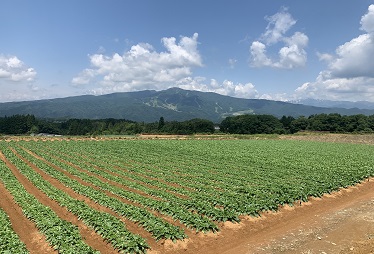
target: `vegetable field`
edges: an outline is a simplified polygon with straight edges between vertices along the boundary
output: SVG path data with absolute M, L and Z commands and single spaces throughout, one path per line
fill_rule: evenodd
M 154 250 L 162 252 L 162 243 L 168 240 L 178 242 L 200 232 L 204 233 L 220 231 L 222 224 L 227 221 L 238 223 L 243 216 L 259 216 L 263 211 L 276 210 L 282 205 L 306 201 L 311 196 L 318 197 L 336 190 L 353 185 L 374 174 L 374 145 L 326 143 L 307 141 L 272 140 L 76 140 L 40 141 L 0 141 L 0 188 L 4 190 L 0 194 L 0 228 L 0 253 L 26 253 L 32 249 L 33 241 L 23 243 L 21 230 L 11 225 L 20 218 L 8 207 L 22 210 L 23 220 L 31 222 L 39 238 L 58 253 L 93 253 L 104 252 L 143 253 Z

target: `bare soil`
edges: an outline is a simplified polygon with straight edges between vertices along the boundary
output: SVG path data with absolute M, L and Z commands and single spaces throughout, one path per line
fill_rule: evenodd
M 298 133 L 300 134 L 292 135 L 283 135 L 279 136 L 280 139 L 297 140 L 315 141 L 324 142 L 350 143 L 361 144 L 368 144 L 373 145 L 374 143 L 374 134 L 345 134 L 325 133 Z

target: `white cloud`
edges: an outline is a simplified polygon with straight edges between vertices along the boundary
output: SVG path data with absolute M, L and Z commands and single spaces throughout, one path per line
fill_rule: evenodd
M 84 69 L 76 78 L 75 76 L 72 80 L 72 83 L 75 85 L 86 85 L 90 83 L 91 79 L 95 77 L 95 70 L 91 69 Z
M 362 101 L 373 101 L 374 91 L 374 78 L 370 78 L 360 77 L 348 79 L 346 78 L 323 79 L 321 80 L 318 76 L 317 82 L 313 82 L 305 83 L 301 86 L 296 89 L 295 94 L 297 98 L 310 98 L 332 100 Z
M 221 83 L 212 78 L 209 82 L 205 77 L 193 77 L 192 68 L 203 66 L 201 57 L 197 48 L 198 44 L 198 34 L 196 33 L 191 37 L 180 37 L 179 43 L 175 37 L 161 39 L 162 44 L 166 50 L 162 52 L 157 52 L 152 45 L 145 43 L 140 43 L 132 46 L 128 51 L 121 55 L 117 53 L 110 56 L 102 54 L 96 54 L 89 56 L 91 67 L 85 69 L 72 79 L 72 84 L 78 88 L 86 87 L 90 90 L 89 93 L 97 95 L 110 93 L 143 90 L 148 89 L 161 90 L 173 87 L 178 87 L 189 90 L 195 90 L 207 92 L 214 92 L 226 95 L 243 98 L 258 98 L 258 93 L 253 84 L 249 83 L 235 83 L 227 79 Z M 230 66 L 234 66 L 237 60 L 233 59 L 229 59 Z
M 307 45 L 308 41 L 308 37 L 304 34 L 297 31 L 292 37 L 288 38 L 284 38 L 284 42 L 288 45 L 280 49 L 279 54 L 279 62 L 274 62 L 273 66 L 280 68 L 292 69 L 296 67 L 304 66 L 307 60 L 307 54 L 304 49 Z
M 251 64 L 254 68 L 255 67 L 272 66 L 273 64 L 271 60 L 266 56 L 266 45 L 258 41 L 254 41 L 251 46 L 250 49 L 251 54 L 252 56 L 252 60 Z
M 183 89 L 200 91 L 207 92 L 213 92 L 234 97 L 243 98 L 258 98 L 259 94 L 255 87 L 252 83 L 244 83 L 246 84 L 239 83 L 235 83 L 229 80 L 224 80 L 221 85 L 216 79 L 211 79 L 209 84 L 204 77 L 194 77 L 196 78 L 189 77 L 186 78 L 182 79 L 177 82 L 177 86 Z
M 0 68 L 0 78 L 9 78 L 11 75 L 12 74 L 8 71 L 4 69 Z
M 294 96 L 286 93 L 275 93 L 273 94 L 261 94 L 263 95 L 259 96 L 259 99 L 273 100 L 278 101 L 283 101 L 285 102 L 290 101 L 294 99 Z
M 374 39 L 373 35 L 367 34 L 363 34 L 340 46 L 336 50 L 336 58 L 331 61 L 329 65 L 329 70 L 332 76 L 338 78 L 351 78 L 364 76 L 369 77 L 374 77 L 374 62 L 372 58 L 374 55 Z
M 0 55 L 0 79 L 6 80 L 7 81 L 22 82 L 26 81 L 27 82 L 33 81 L 35 78 L 37 73 L 36 72 L 33 68 L 30 68 L 26 67 L 24 63 L 15 56 L 12 56 L 8 57 L 1 54 Z
M 21 61 L 16 57 L 10 57 L 7 61 L 7 63 L 6 63 L 9 68 L 18 68 L 22 67 L 23 64 L 22 61 Z
M 264 18 L 269 22 L 265 31 L 261 37 L 262 40 L 266 42 L 267 45 L 275 44 L 276 43 L 283 40 L 284 36 L 284 35 L 292 26 L 296 24 L 296 22 L 288 12 L 287 8 L 282 8 L 281 11 L 272 16 Z
M 374 61 L 371 59 L 374 54 L 374 5 L 370 5 L 366 14 L 361 17 L 361 30 L 367 32 L 345 43 L 337 48 L 335 54 L 318 53 L 320 60 L 326 61 L 328 65 L 327 69 L 320 72 L 315 82 L 306 83 L 296 89 L 296 96 L 303 98 L 314 98 L 336 100 L 347 100 L 356 101 L 363 100 L 374 101 Z
M 317 52 L 317 56 L 321 62 L 322 61 L 323 61 L 328 63 L 332 61 L 334 58 L 334 56 L 330 54 L 326 53 L 323 53 Z
M 368 12 L 363 16 L 362 16 L 360 24 L 361 24 L 361 29 L 365 31 L 370 34 L 373 34 L 374 32 L 374 5 L 370 5 L 368 8 Z
M 271 67 L 283 69 L 291 69 L 304 66 L 307 60 L 307 54 L 304 49 L 308 44 L 308 38 L 304 33 L 296 32 L 290 37 L 285 36 L 286 33 L 296 22 L 288 12 L 285 7 L 281 11 L 270 17 L 266 18 L 269 22 L 267 28 L 258 41 L 253 41 L 250 48 L 251 58 L 251 67 Z M 267 56 L 266 47 L 275 44 L 281 42 L 286 45 L 278 51 L 279 60 L 275 61 Z
M 71 80 L 74 85 L 100 84 L 102 87 L 95 89 L 94 93 L 103 93 L 149 89 L 164 89 L 171 86 L 175 86 L 175 82 L 191 75 L 193 67 L 202 67 L 202 60 L 197 48 L 198 42 L 198 34 L 196 33 L 191 37 L 181 37 L 178 43 L 175 37 L 167 38 L 162 38 L 161 41 L 166 50 L 163 52 L 156 52 L 152 45 L 146 43 L 142 43 L 132 46 L 130 50 L 121 55 L 117 53 L 111 56 L 107 56 L 102 54 L 95 54 L 89 57 L 92 67 L 84 70 L 76 77 Z

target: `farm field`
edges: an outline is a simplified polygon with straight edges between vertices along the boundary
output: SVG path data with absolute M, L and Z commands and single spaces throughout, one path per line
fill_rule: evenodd
M 294 140 L 166 140 L 148 139 L 110 140 L 36 140 L 0 141 L 0 219 L 1 227 L 6 229 L 0 243 L 0 252 L 20 248 L 19 253 L 58 253 L 114 253 L 119 252 L 146 253 L 172 253 L 185 252 L 203 244 L 205 238 L 213 239 L 227 229 L 239 227 L 242 222 L 288 205 L 298 206 L 312 197 L 318 197 L 357 184 L 374 175 L 374 146 L 366 144 L 336 143 Z

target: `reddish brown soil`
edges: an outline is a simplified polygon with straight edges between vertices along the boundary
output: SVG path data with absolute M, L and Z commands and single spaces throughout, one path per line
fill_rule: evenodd
M 151 248 L 155 248 L 157 244 L 151 234 L 140 227 L 135 223 L 117 214 L 110 209 L 104 206 L 100 205 L 94 201 L 82 195 L 75 192 L 71 189 L 65 186 L 58 181 L 47 174 L 43 172 L 34 165 L 26 160 L 25 160 L 35 171 L 42 175 L 43 178 L 48 181 L 57 188 L 65 192 L 72 197 L 76 199 L 84 201 L 88 205 L 96 210 L 108 213 L 118 218 L 125 223 L 127 229 L 133 233 L 138 234 L 146 240 L 148 244 Z M 35 154 L 25 149 L 29 153 L 35 157 L 47 163 L 55 169 L 63 173 L 67 176 L 75 180 L 84 185 L 89 186 L 95 188 L 94 186 L 81 180 L 81 179 L 65 171 Z M 97 248 L 101 253 L 119 253 L 110 245 L 102 240 L 92 244 L 98 244 L 101 249 Z M 114 195 L 107 193 L 110 197 Z M 104 243 L 104 246 L 101 244 Z M 93 245 L 89 244 L 90 245 L 94 247 Z
M 14 202 L 13 197 L 0 182 L 0 191 L 1 195 L 0 202 L 0 206 L 8 215 L 10 219 L 12 226 L 13 230 L 17 233 L 21 240 L 26 246 L 30 253 L 38 253 L 42 254 L 47 253 L 57 253 L 57 251 L 54 251 L 52 247 L 50 247 L 44 236 L 39 232 L 34 223 L 30 221 L 24 216 L 21 208 Z
M 370 239 L 374 233 L 374 178 L 370 181 L 350 188 L 331 195 L 326 195 L 321 199 L 313 199 L 309 202 L 300 206 L 290 207 L 283 208 L 279 213 L 271 214 L 266 214 L 264 223 L 260 221 L 261 227 L 259 231 L 253 232 L 257 226 L 258 220 L 249 223 L 245 222 L 243 226 L 250 226 L 253 233 L 249 235 L 250 241 L 244 241 L 245 244 L 240 244 L 222 253 L 346 253 L 345 250 L 356 249 L 357 253 L 371 253 L 364 249 L 361 251 L 355 246 L 359 243 L 364 243 L 366 247 L 373 251 L 374 247 L 373 243 Z
M 195 253 L 214 254 L 218 253 L 227 254 L 248 254 L 257 253 L 261 254 L 276 253 L 303 253 L 307 254 L 318 253 L 344 253 L 365 254 L 374 253 L 374 177 L 356 186 L 319 198 L 312 198 L 309 202 L 296 205 L 292 207 L 287 206 L 282 208 L 277 212 L 264 213 L 259 218 L 242 217 L 242 223 L 234 224 L 229 222 L 220 224 L 221 231 L 215 234 L 196 234 L 186 229 L 189 239 L 175 243 L 168 241 L 152 242 L 151 249 L 147 253 L 156 254 L 184 253 L 189 254 Z M 315 135 L 305 135 L 279 136 L 280 139 L 311 140 L 325 142 L 344 142 L 368 144 L 374 144 L 374 135 L 319 134 Z M 11 197 L 0 199 L 0 207 L 10 206 L 6 212 L 13 214 L 10 220 L 22 221 L 22 212 L 14 212 L 18 206 L 12 202 Z M 59 187 L 71 195 L 85 201 L 96 209 L 105 210 L 87 199 L 60 185 Z M 46 244 L 44 239 L 39 234 L 32 224 L 26 229 L 17 229 L 17 233 L 23 230 L 36 233 L 36 241 Z M 32 253 L 44 253 L 49 252 L 43 247 L 35 247 L 35 239 L 24 234 L 22 241 L 26 237 L 33 248 L 40 248 Z M 5 193 L 2 186 L 0 184 L 0 193 Z M 137 225 L 130 225 L 131 229 L 135 229 Z M 20 226 L 25 227 L 21 221 Z M 9 193 L 3 196 L 8 197 Z M 58 182 L 53 183 L 58 186 Z
M 228 222 L 221 225 L 221 232 L 214 234 L 197 234 L 184 241 L 177 244 L 166 244 L 159 253 L 183 253 L 187 254 L 198 253 L 210 254 L 217 253 L 229 254 L 280 253 L 358 253 L 363 254 L 374 253 L 374 178 L 355 186 L 320 198 L 312 198 L 309 202 L 296 205 L 292 207 L 287 206 L 282 208 L 277 212 L 264 213 L 259 218 L 243 217 L 240 224 L 235 224 Z
M 320 253 L 346 253 L 365 254 L 374 253 L 374 178 L 370 179 L 356 186 L 344 189 L 331 195 L 326 195 L 321 198 L 312 198 L 309 202 L 291 207 L 287 206 L 274 213 L 265 213 L 259 218 L 244 217 L 240 224 L 224 223 L 221 232 L 214 234 L 198 234 L 185 241 L 176 245 L 167 244 L 160 253 L 197 253 L 212 254 L 216 253 L 231 254 L 252 254 L 257 253 L 261 254 L 290 253 L 303 253 L 307 254 Z M 324 142 L 336 142 L 370 144 L 374 144 L 374 135 L 323 134 L 298 135 L 280 136 L 281 139 L 305 140 Z
M 150 247 L 150 251 L 147 253 L 162 253 L 167 250 L 163 247 L 171 244 L 175 247 L 179 246 L 182 243 L 175 244 L 170 241 L 161 240 L 157 243 L 151 234 L 140 227 L 135 223 L 124 218 L 118 215 L 113 211 L 106 207 L 102 206 L 98 204 L 86 197 L 76 193 L 72 190 L 70 188 L 66 187 L 59 182 L 48 175 L 44 173 L 34 165 L 29 162 L 25 160 L 33 169 L 43 176 L 44 179 L 49 181 L 56 187 L 64 191 L 74 198 L 85 201 L 89 205 L 97 210 L 106 212 L 111 214 L 121 219 L 125 223 L 127 227 L 130 231 L 143 237 L 147 242 Z M 187 228 L 181 223 L 172 219 L 171 217 L 167 216 L 152 210 L 148 210 L 153 214 L 159 217 L 172 224 L 180 227 L 185 231 L 189 238 L 194 238 L 195 233 Z M 25 150 L 31 155 L 46 162 L 55 169 L 63 173 L 70 178 L 71 178 L 86 186 L 88 186 L 98 189 L 94 185 L 90 184 L 75 176 L 65 171 L 53 164 L 45 160 L 37 155 L 26 149 Z M 124 186 L 89 172 L 69 162 L 61 160 L 61 162 L 67 163 L 71 166 L 75 167 L 76 169 L 86 173 L 97 177 L 101 180 L 112 184 L 127 191 L 127 188 Z M 124 203 L 130 204 L 136 206 L 141 206 L 137 204 L 120 197 L 105 190 L 106 195 L 116 198 Z M 131 188 L 130 191 L 134 191 Z
M 6 163 L 8 167 L 28 192 L 33 195 L 38 199 L 40 203 L 51 208 L 59 217 L 74 224 L 78 226 L 81 234 L 86 243 L 94 248 L 98 250 L 102 253 L 116 253 L 116 251 L 97 234 L 89 228 L 80 220 L 76 216 L 71 213 L 65 208 L 61 207 L 58 203 L 52 200 L 45 194 L 38 189 L 24 176 L 20 173 L 16 167 L 1 154 L 0 154 L 2 160 Z M 43 172 L 34 165 L 27 161 L 27 162 L 33 169 L 42 174 L 43 178 L 47 177 Z M 16 217 L 19 221 L 23 220 L 23 218 Z M 52 180 L 51 182 L 56 184 L 57 180 Z

